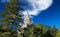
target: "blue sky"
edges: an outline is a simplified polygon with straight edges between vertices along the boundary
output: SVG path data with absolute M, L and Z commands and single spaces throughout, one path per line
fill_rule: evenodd
M 47 9 L 43 11 L 39 14 L 36 16 L 35 15 L 33 19 L 34 23 L 35 24 L 39 23 L 44 24 L 48 26 L 52 26 L 56 25 L 56 26 L 59 30 L 60 26 L 60 0 L 53 0 L 53 2 L 52 6 Z M 4 5 L 1 1 L 0 4 L 0 13 L 4 11 Z M 0 18 L 1 20 L 1 16 Z

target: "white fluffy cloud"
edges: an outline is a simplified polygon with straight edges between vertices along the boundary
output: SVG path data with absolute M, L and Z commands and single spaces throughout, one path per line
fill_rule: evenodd
M 26 12 L 29 12 L 29 15 L 34 15 L 34 16 L 38 15 L 41 11 L 45 10 L 51 6 L 52 4 L 52 0 L 28 0 L 28 1 L 33 9 L 31 10 L 30 11 L 28 7 L 28 9 L 23 11 L 23 14 L 26 15 Z M 26 4 L 26 6 L 27 6 L 27 5 Z M 39 13 L 39 11 L 40 11 L 40 12 Z

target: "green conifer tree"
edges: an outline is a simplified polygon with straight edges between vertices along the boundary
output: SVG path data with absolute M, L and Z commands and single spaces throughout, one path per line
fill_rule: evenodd
M 54 26 L 52 30 L 52 35 L 55 37 L 56 37 L 57 30 L 58 29 Z
M 11 30 L 13 35 L 17 36 L 15 35 L 17 33 L 13 32 L 13 28 L 17 31 L 18 30 L 17 27 L 19 26 L 18 23 L 17 22 L 19 22 L 23 21 L 22 20 L 22 13 L 21 13 L 18 11 L 22 9 L 21 8 L 19 0 L 10 0 L 10 2 L 5 4 L 5 10 L 6 8 L 5 12 L 1 13 L 0 13 L 3 17 L 1 21 L 0 19 L 0 22 L 3 22 L 4 26 L 3 24 L 3 28 L 4 30 L 8 30 L 11 31 L 9 30 L 10 26 L 9 28 L 10 24 L 12 25 Z M 14 26 L 17 28 L 12 27 Z M 16 23 L 16 19 L 17 21 Z M 14 34 L 13 34 L 13 33 L 14 33 Z

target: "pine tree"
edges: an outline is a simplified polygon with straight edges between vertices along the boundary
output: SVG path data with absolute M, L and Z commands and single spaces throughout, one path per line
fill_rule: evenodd
M 45 35 L 43 34 L 45 30 L 45 26 L 41 25 L 43 24 L 40 24 L 36 25 L 37 30 L 36 33 L 37 36 L 35 37 L 41 37 Z
M 51 33 L 52 29 L 50 26 L 47 28 L 47 30 L 44 36 L 49 37 L 53 37 L 52 33 L 51 35 L 52 31 Z
M 54 26 L 52 30 L 52 35 L 55 37 L 57 32 L 57 28 Z
M 10 26 L 8 25 L 12 24 L 12 29 L 11 27 L 12 30 L 13 28 L 16 30 L 19 25 L 18 26 L 18 22 L 21 22 L 22 20 L 22 13 L 21 13 L 18 11 L 22 9 L 21 8 L 19 0 L 10 0 L 10 2 L 5 4 L 5 10 L 6 8 L 5 12 L 1 13 L 0 13 L 3 17 L 2 21 L 1 19 L 0 22 L 3 22 L 5 24 L 3 25 Z M 17 27 L 15 28 L 13 26 Z M 6 29 L 7 29 L 7 28 L 6 27 Z M 9 28 L 8 27 L 8 29 L 9 29 Z

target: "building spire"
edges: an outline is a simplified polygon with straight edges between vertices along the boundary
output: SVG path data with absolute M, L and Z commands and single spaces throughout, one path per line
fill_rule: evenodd
M 27 15 L 29 15 L 28 11 L 27 10 Z

